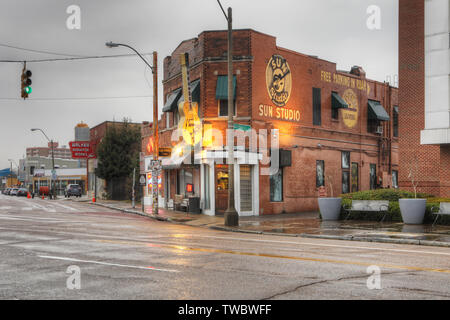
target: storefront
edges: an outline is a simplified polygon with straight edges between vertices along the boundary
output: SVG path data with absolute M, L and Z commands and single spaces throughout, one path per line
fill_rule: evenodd
M 233 67 L 234 127 L 234 189 L 235 207 L 241 216 L 310 211 L 317 210 L 318 189 L 322 186 L 329 197 L 344 193 L 382 187 L 387 188 L 397 185 L 398 159 L 398 90 L 386 84 L 367 79 L 363 68 L 355 66 L 347 72 L 337 70 L 334 63 L 278 47 L 274 37 L 251 30 L 235 30 L 233 36 L 235 42 Z M 201 33 L 197 38 L 182 42 L 169 57 L 164 58 L 164 100 L 163 115 L 159 122 L 159 148 L 171 149 L 171 155 L 162 159 L 161 192 L 162 204 L 169 207 L 179 198 L 200 197 L 201 212 L 208 215 L 222 214 L 227 209 L 229 183 L 227 141 L 228 99 L 226 47 L 226 31 L 209 31 Z M 189 52 L 192 103 L 197 106 L 201 125 L 194 130 L 203 138 L 193 154 L 184 152 L 184 158 L 179 155 L 186 127 L 183 111 L 183 93 L 179 55 Z M 150 155 L 146 147 L 151 139 L 151 132 L 148 125 L 143 131 L 143 153 Z

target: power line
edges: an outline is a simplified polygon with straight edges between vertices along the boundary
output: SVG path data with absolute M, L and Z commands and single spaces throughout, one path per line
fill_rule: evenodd
M 28 98 L 29 101 L 68 101 L 75 100 L 73 101 L 80 100 L 100 100 L 121 99 L 126 99 L 147 98 L 151 98 L 154 96 L 152 95 L 138 95 L 134 96 L 126 96 L 104 97 L 77 97 L 55 98 Z M 20 101 L 24 99 L 16 98 L 0 98 L 0 101 Z
M 46 51 L 40 50 L 30 49 L 14 46 L 8 44 L 4 44 L 0 43 L 0 46 L 3 47 L 10 48 L 18 50 L 31 52 L 44 54 L 48 54 L 60 56 L 73 57 L 83 57 L 85 56 L 69 54 L 52 52 L 50 51 Z
M 58 58 L 38 59 L 26 60 L 27 63 L 52 62 L 57 61 L 63 61 L 82 60 L 95 59 L 114 58 L 127 57 L 136 56 L 136 54 L 134 53 L 128 53 L 130 54 L 109 55 L 86 56 L 74 57 L 62 58 Z M 22 63 L 25 61 L 23 60 L 0 60 L 0 62 L 7 63 Z M 145 53 L 142 55 L 148 55 L 152 53 L 150 53 Z

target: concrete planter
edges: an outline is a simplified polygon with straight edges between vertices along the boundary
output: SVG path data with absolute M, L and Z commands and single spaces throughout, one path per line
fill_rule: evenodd
M 341 207 L 341 203 L 342 199 L 340 198 L 318 198 L 319 209 L 322 217 L 322 220 L 338 220 L 340 215 Z
M 399 199 L 399 205 L 403 222 L 406 224 L 422 224 L 424 218 L 426 206 L 426 199 Z

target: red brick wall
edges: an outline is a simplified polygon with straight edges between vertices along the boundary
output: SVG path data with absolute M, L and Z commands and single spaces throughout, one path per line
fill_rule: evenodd
M 399 172 L 399 182 L 400 188 L 412 190 L 411 183 L 408 177 L 411 165 L 417 158 L 419 168 L 418 177 L 418 191 L 439 195 L 440 191 L 440 153 L 439 146 L 420 145 L 420 131 L 424 129 L 424 115 L 425 85 L 424 62 L 424 0 L 399 0 L 399 7 L 399 122 L 399 143 L 400 147 Z

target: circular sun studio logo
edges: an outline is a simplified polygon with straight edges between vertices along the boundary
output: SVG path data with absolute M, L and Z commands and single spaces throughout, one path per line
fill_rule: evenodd
M 280 107 L 285 106 L 290 97 L 292 86 L 292 78 L 289 66 L 286 60 L 282 56 L 278 55 L 273 55 L 269 61 L 266 68 L 266 81 L 268 93 L 271 99 L 274 104 Z

